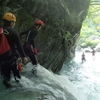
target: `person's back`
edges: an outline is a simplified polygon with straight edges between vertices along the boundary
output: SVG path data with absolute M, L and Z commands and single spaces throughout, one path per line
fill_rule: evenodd
M 22 47 L 20 41 L 20 40 L 18 36 L 18 32 L 11 27 L 5 25 L 3 26 L 5 33 L 5 34 L 9 43 L 14 56 L 17 58 L 19 58 L 20 57 L 17 51 L 19 51 L 23 58 L 24 56 L 25 58 L 25 53 L 24 55 Z
M 17 31 L 14 29 L 13 28 L 15 25 L 16 17 L 11 13 L 8 12 L 4 14 L 3 19 L 3 23 L 4 23 L 3 27 L 5 32 L 5 34 L 10 45 L 12 51 L 15 57 L 18 58 L 19 56 L 17 52 L 17 49 L 20 55 L 21 55 L 25 62 L 27 62 L 27 59 L 25 55 L 24 51 L 20 42 L 20 39 Z
M 7 26 L 3 26 L 7 39 L 9 43 L 14 56 L 17 58 L 19 58 L 20 57 L 18 51 L 19 51 L 23 58 L 24 56 L 25 58 L 25 53 L 24 55 L 23 51 L 20 41 L 18 34 L 18 32 L 11 27 Z

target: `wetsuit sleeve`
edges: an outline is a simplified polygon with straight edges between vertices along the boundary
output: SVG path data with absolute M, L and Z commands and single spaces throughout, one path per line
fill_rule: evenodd
M 33 47 L 34 48 L 35 48 L 34 39 L 36 36 L 38 32 L 38 31 L 33 29 L 32 31 L 31 29 L 30 38 L 31 39 L 29 39 Z
M 24 31 L 20 33 L 19 34 L 20 37 L 23 35 L 27 34 L 29 31 L 30 30 L 25 30 L 27 31 Z
M 21 44 L 19 36 L 17 32 L 14 32 L 13 36 L 14 35 L 13 37 L 17 47 L 18 52 L 19 52 L 22 57 L 25 57 L 25 54 Z

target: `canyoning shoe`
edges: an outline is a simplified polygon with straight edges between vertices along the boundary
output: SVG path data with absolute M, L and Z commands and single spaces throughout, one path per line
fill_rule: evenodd
M 16 79 L 16 82 L 19 83 L 20 81 Z
M 34 69 L 33 67 L 32 72 L 32 73 L 36 75 L 37 73 L 37 69 Z
M 32 69 L 32 73 L 35 75 L 37 75 L 37 68 L 36 70 L 37 65 L 34 65 Z
M 19 83 L 20 81 L 18 77 L 14 77 L 16 82 Z

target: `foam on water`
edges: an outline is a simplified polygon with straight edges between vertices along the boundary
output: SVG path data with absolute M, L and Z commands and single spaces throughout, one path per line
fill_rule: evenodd
M 74 59 L 68 62 L 67 61 L 65 62 L 61 72 L 62 75 L 67 75 L 69 79 L 77 88 L 78 89 L 82 91 L 85 96 L 86 98 L 87 96 L 87 100 L 100 100 L 100 59 L 99 61 L 100 57 L 100 53 L 97 52 L 94 57 L 93 55 L 92 57 L 92 54 L 90 53 L 85 53 L 86 59 L 86 61 L 82 63 L 81 58 L 82 52 L 76 52 L 76 55 Z
M 38 65 L 37 70 L 37 76 L 35 76 L 35 75 L 31 73 L 32 67 L 33 67 L 31 63 L 28 63 L 24 68 L 22 72 L 22 77 L 20 81 L 20 84 L 19 85 L 15 82 L 13 78 L 12 78 L 11 82 L 13 85 L 14 86 L 10 89 L 5 89 L 5 91 L 3 87 L 3 89 L 0 89 L 0 96 L 2 99 L 3 100 L 87 100 L 82 93 L 78 90 L 77 89 L 69 80 L 67 76 L 57 75 L 47 70 L 43 67 L 40 65 Z M 0 85 L 2 85 L 1 82 Z

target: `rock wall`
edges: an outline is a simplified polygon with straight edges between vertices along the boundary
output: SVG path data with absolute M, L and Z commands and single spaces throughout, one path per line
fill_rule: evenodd
M 88 9 L 90 2 L 90 0 L 0 0 L 0 21 L 2 25 L 2 20 L 1 22 L 2 17 L 5 12 L 9 11 L 15 14 L 17 18 L 17 20 L 15 28 L 16 29 L 20 32 L 21 32 L 32 26 L 34 21 L 38 19 L 40 19 L 45 23 L 45 27 L 41 30 L 35 39 L 36 46 L 39 52 L 37 56 L 38 60 L 38 62 L 46 68 L 51 70 L 55 73 L 59 73 L 65 60 L 71 57 L 74 57 L 75 50 L 79 36 L 81 27 L 84 20 L 87 14 Z M 23 42 L 24 40 L 24 36 L 21 40 Z

